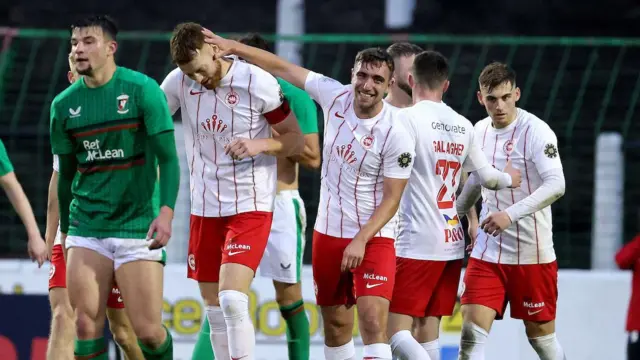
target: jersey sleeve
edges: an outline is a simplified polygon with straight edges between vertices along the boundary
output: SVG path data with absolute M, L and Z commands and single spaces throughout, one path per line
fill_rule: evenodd
M 291 109 L 295 114 L 300 127 L 303 134 L 309 134 L 318 133 L 318 122 L 316 106 L 314 102 L 306 92 L 287 82 L 281 79 L 277 79 L 283 91 L 285 99 L 288 101 Z
M 343 90 L 347 87 L 336 80 L 314 72 L 310 71 L 305 82 L 305 91 L 325 110 L 332 105 L 331 103 L 339 91 Z
M 59 157 L 57 155 L 53 155 L 53 170 L 57 172 L 59 172 Z
M 140 105 L 144 119 L 144 123 L 149 137 L 166 131 L 173 130 L 173 121 L 169 109 L 165 95 L 155 80 L 149 78 L 143 85 Z
M 182 80 L 182 72 L 177 68 L 171 72 L 167 75 L 160 86 L 165 95 L 167 102 L 170 114 L 173 115 L 180 107 L 180 87 Z
M 12 164 L 9 158 L 5 147 L 2 141 L 0 139 L 0 176 L 3 176 L 8 174 L 14 171 Z
M 554 132 L 545 122 L 536 126 L 531 143 L 530 148 L 531 159 L 535 165 L 539 175 L 553 169 L 562 169 L 562 165 L 558 149 L 557 138 Z
M 58 111 L 57 101 L 54 100 L 51 105 L 50 114 L 50 141 L 52 149 L 52 154 L 61 155 L 71 154 L 73 151 L 73 143 L 71 138 L 65 127 L 65 120 L 59 110 Z
M 409 179 L 413 166 L 413 162 L 415 155 L 415 142 L 406 123 L 406 119 L 399 119 L 399 122 L 395 124 L 390 130 L 388 139 L 383 150 L 383 173 L 384 177 L 400 179 Z
M 273 76 L 268 73 L 263 71 L 256 72 L 256 86 L 251 89 L 260 102 L 260 112 L 272 126 L 284 120 L 290 114 L 291 110 L 288 102 L 279 83 Z
M 470 130 L 469 132 L 469 150 L 465 159 L 463 163 L 463 170 L 466 172 L 473 172 L 478 170 L 488 165 L 489 165 L 484 153 L 481 148 L 479 143 L 477 140 L 477 134 L 473 128 L 470 127 L 466 129 Z

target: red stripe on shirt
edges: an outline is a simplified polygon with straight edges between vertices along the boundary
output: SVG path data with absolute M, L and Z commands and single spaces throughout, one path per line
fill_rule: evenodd
M 218 144 L 214 143 L 214 162 L 216 169 L 215 173 L 217 188 L 217 195 L 216 193 L 218 203 L 219 205 L 219 217 L 221 217 L 221 210 L 220 187 L 220 182 L 218 174 L 219 167 L 217 164 L 217 148 Z M 215 97 L 214 108 L 214 113 L 217 117 L 217 109 L 218 101 L 217 90 L 214 90 Z
M 232 158 L 233 172 L 233 179 L 235 191 L 235 206 L 236 212 L 234 213 L 238 214 L 238 193 L 236 175 L 236 163 L 235 165 L 236 160 Z M 235 113 L 232 107 L 231 110 L 231 118 L 232 122 L 231 131 L 231 139 L 233 139 L 234 133 L 234 118 Z M 234 77 L 232 76 L 230 80 L 230 91 L 233 92 L 233 81 Z
M 343 238 L 343 219 L 344 215 L 343 211 L 341 198 L 340 194 L 341 192 L 341 188 L 340 186 L 341 182 L 342 166 L 340 166 L 340 169 L 338 183 L 338 190 L 337 194 L 339 203 L 340 213 L 341 213 L 340 220 L 340 237 Z M 353 146 L 353 142 L 355 141 L 355 136 L 354 136 L 349 144 Z M 342 154 L 342 160 L 343 162 L 348 160 L 344 158 L 344 154 Z M 358 128 L 359 123 L 353 130 L 353 131 Z
M 518 221 L 516 221 L 517 241 L 517 263 L 519 264 L 520 241 L 519 236 L 519 225 Z M 514 128 L 510 141 L 513 146 L 513 141 L 517 128 L 517 124 Z M 514 192 L 512 187 L 512 189 L 510 189 L 511 193 L 512 201 L 512 205 L 515 204 Z M 510 157 L 511 153 L 507 153 L 507 163 L 510 159 Z M 500 254 L 501 256 L 502 244 L 502 238 L 501 236 L 500 249 Z M 500 257 L 499 255 L 498 264 L 500 261 Z M 515 146 L 512 150 L 512 151 L 515 150 Z
M 252 94 L 250 88 L 252 80 L 252 73 L 249 74 L 249 79 L 247 91 L 249 95 L 250 122 L 249 134 L 249 138 L 252 139 L 252 132 L 251 134 L 253 123 L 253 119 Z M 252 171 L 251 169 L 252 178 L 254 201 L 254 208 L 257 212 L 257 195 L 256 191 L 255 172 L 255 160 L 253 156 L 251 159 Z
M 365 159 L 369 151 L 365 151 L 358 168 L 358 172 L 356 174 L 356 179 L 354 187 L 354 191 L 355 207 L 358 224 L 358 225 L 361 230 L 361 227 L 358 209 L 357 200 L 357 187 L 359 179 L 359 176 Z M 374 132 L 375 126 L 379 123 L 379 119 L 372 127 L 370 131 L 371 136 Z
M 530 185 L 527 162 L 526 161 L 527 136 L 530 126 L 526 130 L 525 134 L 524 149 L 524 155 L 523 153 L 525 168 L 525 174 L 526 176 L 529 195 L 532 193 Z M 535 211 L 533 214 L 534 221 L 534 225 L 536 240 L 537 261 L 538 265 L 540 263 L 539 256 L 540 256 L 539 251 L 539 242 L 537 225 L 537 221 Z
M 374 199 L 374 206 L 376 207 L 378 206 L 377 201 L 377 184 L 379 179 L 380 173 L 384 166 L 384 159 L 383 155 L 386 144 L 389 136 L 392 129 L 392 125 L 387 132 L 387 133 L 380 152 L 380 159 L 381 159 L 380 163 L 374 184 L 374 189 L 373 193 Z M 378 237 L 382 237 L 381 231 L 382 229 L 381 228 L 378 232 Z
M 336 132 L 336 134 L 332 143 L 330 147 L 329 157 L 330 158 L 326 160 L 327 164 L 325 173 L 325 177 L 329 178 L 328 177 L 329 164 L 331 161 L 331 154 L 332 156 L 334 146 L 341 129 L 345 122 L 345 120 L 342 120 L 342 122 L 339 126 Z M 327 232 L 328 231 L 329 215 L 329 200 L 327 203 L 326 225 Z M 327 185 L 328 193 L 329 191 L 328 187 Z
M 497 144 L 499 135 L 497 134 L 496 134 L 492 159 L 492 165 L 495 169 L 495 157 L 497 148 Z M 489 240 L 488 234 L 485 249 L 481 255 L 481 259 L 482 261 L 484 255 L 488 248 Z M 496 201 L 496 207 L 499 212 L 499 202 L 497 194 L 497 189 L 494 193 Z M 500 235 L 500 243 L 502 240 L 502 235 Z M 486 129 L 485 131 L 485 136 L 486 134 Z

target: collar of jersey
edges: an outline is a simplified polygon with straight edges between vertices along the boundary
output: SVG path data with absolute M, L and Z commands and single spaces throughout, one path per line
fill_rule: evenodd
M 497 129 L 492 126 L 491 127 L 494 133 L 499 134 L 505 133 L 511 131 L 513 131 L 514 128 L 519 122 L 524 115 L 523 111 L 519 108 L 516 108 L 516 117 L 514 121 L 506 127 L 504 128 Z
M 80 83 L 81 86 L 86 89 L 91 90 L 99 90 L 103 89 L 107 87 L 112 83 L 114 82 L 118 75 L 121 71 L 121 67 L 117 66 L 115 71 L 111 79 L 106 83 L 99 87 L 93 88 L 87 86 L 84 79 L 84 76 L 82 76 Z
M 220 81 L 219 86 L 228 86 L 231 84 L 231 80 L 233 76 L 233 72 L 239 59 L 235 56 L 226 56 L 225 59 L 233 61 L 227 73 Z

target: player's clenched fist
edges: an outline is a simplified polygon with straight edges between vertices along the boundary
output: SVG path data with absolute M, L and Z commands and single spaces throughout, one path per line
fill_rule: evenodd
M 511 225 L 512 221 L 508 214 L 504 210 L 499 212 L 490 214 L 481 224 L 481 227 L 485 233 L 493 236 L 497 236 L 499 234 Z
M 173 210 L 166 206 L 163 206 L 160 211 L 160 213 L 156 219 L 155 218 L 150 227 L 147 235 L 147 239 L 150 239 L 149 249 L 158 249 L 166 246 L 171 236 L 172 227 L 171 229 L 173 215 Z
M 357 238 L 357 235 L 345 249 L 343 253 L 343 257 L 341 267 L 341 271 L 348 271 L 357 267 L 360 266 L 363 260 L 365 252 L 366 242 Z
M 516 188 L 520 187 L 522 179 L 521 178 L 521 171 L 518 170 L 513 167 L 512 164 L 511 160 L 508 160 L 506 165 L 502 172 L 504 172 L 510 175 L 512 180 L 511 188 Z
M 265 142 L 264 139 L 256 139 L 236 138 L 225 146 L 225 153 L 231 157 L 236 160 L 241 160 L 246 158 L 255 156 L 262 152 L 266 150 Z

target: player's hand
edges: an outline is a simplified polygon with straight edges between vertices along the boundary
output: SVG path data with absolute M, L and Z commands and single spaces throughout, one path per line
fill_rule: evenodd
M 475 222 L 469 224 L 468 233 L 470 239 L 470 243 L 466 248 L 466 253 L 470 255 L 477 239 L 478 233 L 478 224 Z
M 521 178 L 521 171 L 518 170 L 513 167 L 512 164 L 511 160 L 508 160 L 506 165 L 503 171 L 511 176 L 512 182 L 510 188 L 516 188 L 520 187 L 522 179 Z
M 497 236 L 503 231 L 511 225 L 512 221 L 508 214 L 504 210 L 499 212 L 490 214 L 481 224 L 481 228 L 482 228 L 484 232 L 492 236 Z
M 229 155 L 235 160 L 240 160 L 258 155 L 266 150 L 264 139 L 256 139 L 236 138 L 225 146 L 225 154 Z
M 29 236 L 28 245 L 28 251 L 30 258 L 34 261 L 38 263 L 39 269 L 47 259 L 47 247 L 45 242 L 39 234 Z
M 233 40 L 226 39 L 215 34 L 211 31 L 209 29 L 203 28 L 202 32 L 205 37 L 205 42 L 212 45 L 217 46 L 219 50 L 214 57 L 219 58 L 229 55 L 234 54 L 235 50 L 234 47 L 236 42 Z
M 173 210 L 166 206 L 163 206 L 160 211 L 160 213 L 156 219 L 152 223 L 147 234 L 147 239 L 150 240 L 149 249 L 153 250 L 162 248 L 162 247 L 166 246 L 171 236 L 172 225 L 173 215 Z
M 356 236 L 345 249 L 343 253 L 343 257 L 341 267 L 341 271 L 345 272 L 356 268 L 361 265 L 365 253 L 366 241 L 360 238 L 356 234 Z

